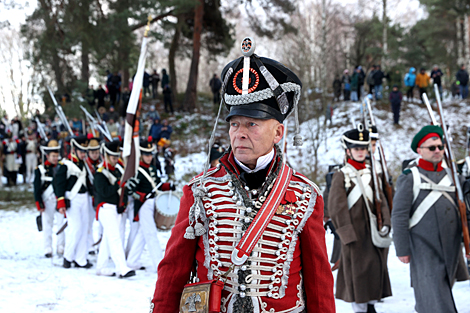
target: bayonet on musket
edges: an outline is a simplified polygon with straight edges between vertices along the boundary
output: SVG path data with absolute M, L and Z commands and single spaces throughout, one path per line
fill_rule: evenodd
M 375 156 L 372 150 L 372 146 L 371 141 L 369 141 L 370 163 L 371 167 L 371 171 L 373 183 L 374 199 L 374 203 L 376 210 L 377 223 L 378 231 L 382 231 L 383 223 L 383 219 L 381 209 L 382 201 L 380 195 L 380 187 L 378 182 L 377 167 Z M 371 124 L 368 123 L 367 116 L 365 113 L 365 101 L 363 101 L 361 108 L 362 115 L 365 127 L 367 127 Z
M 37 128 L 42 139 L 46 141 L 47 141 L 47 137 L 44 129 L 43 126 L 38 118 L 39 117 L 35 117 L 36 125 L 37 123 Z
M 112 138 L 110 134 L 104 129 L 86 109 L 81 104 L 80 106 L 81 110 L 85 113 L 86 116 L 93 128 L 94 128 L 104 135 L 109 141 L 112 141 Z
M 458 175 L 456 160 L 455 160 L 451 146 L 451 139 L 448 132 L 443 114 L 442 102 L 441 102 L 439 90 L 437 84 L 435 84 L 434 87 L 437 103 L 438 112 L 444 136 L 445 143 L 444 148 L 447 159 L 447 163 L 451 171 L 453 183 L 456 188 L 457 192 L 457 198 L 458 206 L 460 214 L 462 226 L 462 230 L 466 255 L 470 257 L 470 240 L 467 217 L 467 210 L 464 199 L 462 189 Z M 427 101 L 428 111 L 430 107 L 429 101 Z
M 62 123 L 66 128 L 71 136 L 74 136 L 74 134 L 69 124 L 61 106 L 58 103 L 50 87 L 48 85 L 47 87 L 48 91 L 51 97 L 55 107 L 56 112 L 58 115 Z
M 389 173 L 384 151 L 380 138 L 377 142 L 377 146 L 380 157 L 380 161 L 384 175 L 383 180 L 383 190 L 386 196 L 390 212 L 392 211 L 393 207 L 393 189 L 391 185 Z M 373 115 L 370 101 L 366 96 L 365 100 L 369 113 L 369 115 L 372 126 L 376 126 L 375 119 Z

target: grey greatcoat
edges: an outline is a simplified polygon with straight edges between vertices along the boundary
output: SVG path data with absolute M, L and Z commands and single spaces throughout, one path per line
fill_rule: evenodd
M 362 196 L 349 210 L 347 197 L 355 185 L 351 180 L 350 187 L 346 191 L 345 182 L 345 175 L 341 170 L 333 175 L 328 201 L 328 207 L 329 213 L 341 241 L 341 254 L 336 284 L 336 298 L 341 299 L 347 302 L 364 303 L 384 298 L 392 295 L 387 265 L 388 248 L 378 248 L 372 244 L 369 216 L 366 205 Z M 389 209 L 384 194 L 380 192 L 382 203 L 383 225 L 391 226 Z M 369 202 L 371 210 L 376 213 L 373 205 Z
M 451 290 L 456 273 L 462 234 L 460 217 L 456 205 L 442 195 L 430 208 L 416 225 L 410 229 L 409 222 L 411 217 L 421 203 L 431 191 L 421 188 L 413 204 L 413 176 L 409 168 L 398 178 L 396 191 L 393 202 L 392 221 L 394 231 L 393 235 L 397 256 L 411 256 L 410 266 L 411 282 L 414 289 L 416 304 L 415 310 L 420 313 L 428 313 L 457 312 Z M 447 174 L 446 170 L 438 171 L 427 171 L 418 167 L 419 172 L 437 184 Z M 455 200 L 455 192 L 447 192 Z

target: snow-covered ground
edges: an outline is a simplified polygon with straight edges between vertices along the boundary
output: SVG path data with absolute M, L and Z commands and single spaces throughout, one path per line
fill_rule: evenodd
M 22 312 L 66 312 L 70 313 L 97 312 L 101 313 L 110 312 L 148 312 L 150 298 L 153 294 L 157 274 L 149 271 L 138 271 L 136 276 L 125 280 L 112 277 L 96 276 L 94 269 L 65 269 L 61 268 L 62 260 L 56 256 L 52 259 L 47 259 L 43 256 L 42 241 L 42 234 L 37 231 L 35 221 L 37 213 L 35 209 L 23 207 L 17 211 L 0 211 L 0 312 L 24 313 Z M 377 312 L 397 313 L 414 312 L 414 303 L 413 292 L 409 285 L 409 275 L 408 266 L 401 264 L 395 256 L 393 245 L 389 257 L 389 268 L 394 296 L 377 305 Z M 468 282 L 459 282 L 454 287 L 454 296 L 460 313 L 470 312 L 470 287 Z M 347 313 L 352 312 L 351 305 L 338 300 L 336 312 L 341 313 Z M 164 233 L 160 237 L 163 249 L 169 237 L 169 233 Z M 149 269 L 150 261 L 146 250 L 143 256 L 143 262 Z M 328 249 L 330 250 L 333 236 L 327 233 L 326 237 Z M 96 257 L 91 255 L 90 260 L 96 264 Z

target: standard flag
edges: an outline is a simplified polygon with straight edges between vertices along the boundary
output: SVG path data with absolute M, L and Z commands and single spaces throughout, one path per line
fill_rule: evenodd
M 125 130 L 124 139 L 123 156 L 126 161 L 126 167 L 121 182 L 121 187 L 130 178 L 136 174 L 138 167 L 140 157 L 139 140 L 139 121 L 141 102 L 141 92 L 147 52 L 147 29 L 142 42 L 141 51 L 138 64 L 137 72 L 134 78 L 133 86 L 126 114 Z

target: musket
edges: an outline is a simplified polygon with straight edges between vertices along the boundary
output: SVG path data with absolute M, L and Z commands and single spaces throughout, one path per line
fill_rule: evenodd
M 390 178 L 387 164 L 384 151 L 381 140 L 377 140 L 377 146 L 380 157 L 380 161 L 384 175 L 383 184 L 383 190 L 386 196 L 390 212 L 392 211 L 393 207 L 393 191 L 392 187 L 390 183 Z M 374 126 L 376 126 L 374 117 L 372 111 L 370 101 L 366 96 L 365 100 L 368 108 L 371 124 Z
M 85 114 L 90 123 L 91 123 L 92 127 L 96 129 L 101 133 L 110 141 L 112 141 L 112 137 L 110 136 L 109 132 L 106 132 L 106 131 L 95 119 L 81 104 L 80 107 Z
M 445 143 L 444 148 L 447 156 L 449 168 L 450 168 L 454 185 L 456 187 L 457 193 L 458 207 L 460 212 L 465 251 L 467 255 L 470 256 L 470 239 L 468 226 L 467 221 L 467 211 L 464 199 L 462 188 L 459 180 L 456 161 L 451 147 L 451 141 L 446 126 L 446 122 L 443 115 L 443 111 L 442 104 L 438 87 L 435 83 L 434 87 L 437 103 L 438 113 L 440 118 L 441 126 L 443 130 Z
M 57 231 L 56 235 L 58 235 L 63 232 L 68 225 L 68 221 L 66 221 L 61 228 Z
M 47 141 L 47 137 L 44 129 L 43 126 L 37 117 L 34 119 L 36 120 L 37 128 L 42 139 L 46 141 Z
M 383 226 L 383 219 L 381 209 L 382 201 L 380 197 L 380 187 L 378 182 L 378 178 L 376 166 L 376 161 L 374 153 L 372 153 L 372 145 L 370 139 L 369 142 L 370 159 L 373 184 L 374 196 L 374 204 L 376 209 L 377 223 L 378 230 L 381 231 Z M 362 113 L 365 124 L 363 125 L 369 125 L 367 119 L 365 112 L 365 103 L 363 100 L 362 105 Z M 366 127 L 368 126 L 363 126 Z
M 74 136 L 74 134 L 69 124 L 61 106 L 58 103 L 50 87 L 48 85 L 47 87 L 48 91 L 51 97 L 55 107 L 55 109 L 62 123 L 67 129 L 71 136 Z
M 107 125 L 101 118 L 97 109 L 95 109 L 95 113 L 97 117 L 98 121 L 98 124 L 101 125 L 104 130 L 103 134 L 104 134 L 109 141 L 112 141 L 112 136 L 111 135 L 107 127 Z M 109 139 L 110 137 L 111 139 Z
M 353 128 L 354 128 L 358 127 L 356 126 L 357 124 L 353 116 L 351 114 L 350 116 L 350 120 Z

